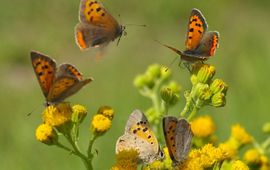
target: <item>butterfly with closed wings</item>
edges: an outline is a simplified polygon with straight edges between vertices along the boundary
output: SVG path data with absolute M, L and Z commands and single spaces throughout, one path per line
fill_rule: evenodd
M 79 47 L 81 50 L 85 50 L 91 47 L 96 47 L 105 46 L 110 42 L 114 40 L 119 37 L 119 41 L 123 33 L 124 33 L 125 27 L 119 24 L 113 16 L 103 7 L 101 3 L 95 0 L 81 0 L 81 2 L 79 12 L 79 23 L 76 25 L 75 30 L 75 36 L 76 42 Z
M 53 104 L 61 102 L 68 97 L 74 94 L 87 84 L 94 80 L 91 78 L 83 79 L 82 75 L 73 65 L 69 64 L 61 64 L 57 70 L 55 61 L 49 57 L 45 55 L 35 51 L 31 51 L 31 59 L 33 68 L 36 75 L 41 88 L 46 100 L 46 106 Z
M 184 119 L 182 119 L 178 120 L 177 118 L 170 116 L 168 116 L 163 118 L 163 130 L 167 147 L 169 152 L 170 157 L 173 162 L 173 166 L 177 166 L 181 164 L 186 158 L 188 155 L 191 145 L 193 134 L 191 130 L 190 124 Z
M 139 110 L 134 110 L 129 117 L 125 128 L 125 132 L 124 135 L 120 136 L 117 141 L 116 146 L 116 153 L 118 153 L 123 150 L 126 150 L 133 149 L 137 150 L 139 154 L 139 158 L 143 163 L 147 164 L 152 162 L 156 160 L 162 159 L 164 155 L 161 149 L 160 148 L 158 141 L 154 133 L 150 127 L 149 123 L 144 113 Z
M 180 55 L 181 59 L 190 63 L 193 63 L 199 61 L 204 61 L 215 54 L 215 50 L 217 49 L 219 41 L 219 32 L 215 31 L 208 31 L 207 33 L 207 27 L 208 27 L 205 19 L 203 15 L 200 11 L 200 10 L 194 8 L 191 13 L 191 14 L 189 18 L 188 27 L 185 44 L 186 48 L 183 52 L 175 48 L 165 44 L 161 44 L 168 48 Z

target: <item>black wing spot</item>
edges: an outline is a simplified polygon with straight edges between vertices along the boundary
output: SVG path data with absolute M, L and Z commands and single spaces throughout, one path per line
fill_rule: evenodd
M 151 142 L 152 145 L 155 143 Z
M 133 130 L 133 133 L 136 134 L 137 132 L 137 130 Z
M 148 129 L 146 126 L 143 130 L 143 132 L 146 132 Z
M 174 138 L 175 137 L 171 137 L 170 140 L 173 140 Z
M 104 17 L 105 15 L 105 13 L 102 13 L 101 16 Z
M 89 7 L 94 4 L 94 2 L 90 2 L 89 5 Z
M 140 129 L 142 128 L 137 128 L 138 131 L 142 130 Z
M 197 18 L 195 18 L 191 21 L 194 22 L 198 21 L 197 20 Z
M 149 135 L 148 138 L 149 140 L 151 137 L 151 135 Z
M 90 21 L 93 21 L 93 16 L 91 16 L 90 19 Z
M 37 62 L 36 65 L 36 67 L 41 64 L 41 62 Z
M 199 33 L 202 34 L 201 30 L 198 30 Z
M 192 36 L 189 36 L 188 39 L 192 39 Z
M 138 123 L 143 124 L 143 121 L 141 121 Z
M 201 24 L 197 23 L 195 25 L 199 27 L 201 27 Z
M 194 30 L 194 28 L 190 28 L 189 32 L 193 32 Z
M 96 9 L 96 12 L 98 12 L 102 9 L 100 7 Z
M 38 75 L 41 76 L 43 75 L 43 72 L 39 72 Z
M 52 74 L 52 71 L 48 71 L 48 74 Z

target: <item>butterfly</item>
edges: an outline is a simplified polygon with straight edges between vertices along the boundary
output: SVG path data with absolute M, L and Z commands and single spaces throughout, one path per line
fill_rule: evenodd
M 35 51 L 31 51 L 30 56 L 31 54 L 31 59 L 33 68 L 36 75 L 41 88 L 46 100 L 46 105 L 58 103 L 63 101 L 63 100 L 79 91 L 79 90 L 94 79 L 91 78 L 83 79 L 82 75 L 73 65 L 69 64 L 61 64 L 57 70 L 55 61 L 49 57 L 45 55 Z
M 194 8 L 191 13 L 190 18 L 189 16 L 188 29 L 185 44 L 186 48 L 183 52 L 173 47 L 163 44 L 166 47 L 172 50 L 181 56 L 181 59 L 191 63 L 199 61 L 204 61 L 208 59 L 209 57 L 214 55 L 217 48 L 218 48 L 219 38 L 219 32 L 215 31 L 208 31 L 207 33 L 207 28 L 208 26 L 205 19 L 203 15 L 199 10 Z
M 156 160 L 163 159 L 164 155 L 161 149 L 160 148 L 158 141 L 150 127 L 149 123 L 144 113 L 139 110 L 134 110 L 129 117 L 129 118 L 125 127 L 125 131 L 124 135 L 120 136 L 117 141 L 116 146 L 116 153 L 118 153 L 123 150 L 136 149 L 139 153 L 139 159 L 144 162 L 143 163 L 147 164 L 152 162 Z
M 119 41 L 123 33 L 124 33 L 125 27 L 119 24 L 113 16 L 103 7 L 101 3 L 95 0 L 81 0 L 80 8 L 79 13 L 79 23 L 76 25 L 75 30 L 75 36 L 76 42 L 79 47 L 81 50 L 85 50 L 91 47 L 96 47 L 105 46 L 110 42 L 114 40 L 119 37 Z
M 184 119 L 182 119 L 178 120 L 177 118 L 170 116 L 168 116 L 163 118 L 163 130 L 167 147 L 169 152 L 170 157 L 173 162 L 173 166 L 178 166 L 184 160 L 185 160 L 188 155 L 191 145 L 193 135 L 190 124 Z

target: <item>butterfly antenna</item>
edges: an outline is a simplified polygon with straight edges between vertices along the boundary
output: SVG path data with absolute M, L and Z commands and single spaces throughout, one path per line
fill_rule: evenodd
M 147 27 L 147 25 L 143 24 L 124 24 L 127 26 L 136 26 L 143 27 Z

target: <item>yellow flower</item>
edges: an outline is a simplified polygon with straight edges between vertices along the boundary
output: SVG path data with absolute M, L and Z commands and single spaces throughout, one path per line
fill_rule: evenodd
M 226 142 L 225 143 L 221 143 L 219 146 L 219 148 L 223 148 L 222 149 L 226 154 L 227 158 L 233 159 L 234 158 L 237 156 L 237 148 L 236 146 L 231 144 L 232 143 Z
M 195 149 L 190 152 L 188 157 L 187 160 L 184 161 L 183 164 L 178 167 L 178 169 L 189 170 L 196 170 L 200 169 L 209 168 L 213 166 L 216 162 L 220 162 L 226 159 L 227 157 L 227 155 L 223 148 L 218 147 L 218 148 L 215 147 L 211 144 L 206 144 L 203 148 L 199 149 Z
M 249 170 L 249 167 L 241 161 L 239 160 L 233 162 L 231 170 Z
M 107 117 L 111 120 L 113 119 L 114 115 L 114 110 L 109 106 L 101 106 L 99 109 L 97 114 L 101 114 Z
M 193 65 L 191 80 L 191 81 L 193 85 L 198 83 L 198 82 L 202 83 L 206 83 L 210 81 L 213 77 L 215 73 L 215 67 L 211 65 L 199 63 L 197 63 Z
M 72 113 L 72 109 L 69 103 L 60 103 L 56 105 L 51 105 L 46 108 L 43 113 L 43 119 L 44 123 L 45 123 L 51 126 L 56 127 L 63 125 L 69 122 L 70 122 Z
M 191 128 L 194 135 L 194 136 L 203 138 L 207 137 L 211 135 L 215 132 L 215 125 L 213 121 L 210 116 L 203 116 L 199 117 L 195 119 L 191 122 Z
M 269 161 L 268 157 L 264 156 L 266 155 L 261 155 L 260 158 L 260 162 L 265 165 L 269 165 Z
M 246 132 L 246 130 L 238 124 L 237 124 L 233 126 L 232 127 L 231 132 L 231 136 L 235 139 L 240 143 L 240 145 L 244 144 L 248 144 L 252 142 L 253 140 L 252 136 Z
M 111 120 L 107 117 L 103 115 L 99 114 L 98 114 L 94 116 L 92 122 L 92 127 L 94 131 L 94 132 L 99 133 L 103 133 L 109 130 L 111 126 Z
M 261 160 L 261 155 L 257 149 L 250 149 L 246 151 L 244 155 L 244 160 L 249 164 L 260 164 Z
M 85 107 L 81 105 L 74 105 L 72 108 L 73 111 L 72 116 L 72 121 L 75 122 L 81 123 L 83 121 L 87 114 L 87 111 Z
M 161 162 L 160 160 L 156 161 L 153 162 L 143 169 L 144 170 L 165 170 L 163 169 L 169 170 L 173 170 L 172 163 L 172 161 L 170 157 L 169 152 L 167 147 L 166 147 L 163 149 L 164 153 L 164 158 Z
M 58 139 L 58 137 L 55 131 L 52 126 L 51 126 L 47 124 L 41 124 L 41 126 L 40 124 L 36 130 L 36 139 L 39 141 L 48 145 L 52 145 L 56 143 Z
M 131 149 L 129 150 L 123 150 L 119 152 L 116 156 L 116 164 L 110 169 L 113 170 L 137 170 L 137 166 L 139 153 L 135 150 Z

